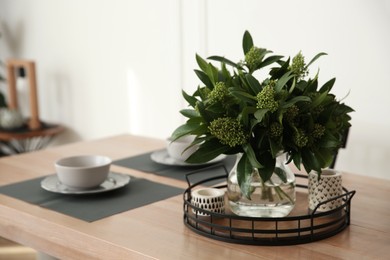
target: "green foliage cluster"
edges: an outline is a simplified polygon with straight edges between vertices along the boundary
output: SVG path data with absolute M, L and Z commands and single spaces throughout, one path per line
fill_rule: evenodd
M 316 60 L 326 53 L 318 53 L 307 65 L 301 52 L 292 59 L 277 55 L 271 55 L 272 51 L 254 46 L 250 33 L 246 31 L 243 37 L 243 49 L 246 60 L 236 63 L 224 57 L 218 56 L 210 56 L 208 60 L 220 62 L 219 69 L 196 54 L 196 59 L 199 69 L 194 70 L 202 83 L 194 93 L 190 95 L 183 91 L 183 96 L 190 107 L 179 112 L 188 119 L 185 124 L 178 127 L 171 136 L 174 140 L 186 135 L 197 136 L 192 145 L 199 144 L 200 148 L 189 157 L 187 163 L 200 163 L 208 161 L 222 154 L 231 154 L 244 153 L 238 164 L 238 180 L 241 188 L 245 188 L 245 183 L 251 174 L 253 168 L 257 168 L 264 182 L 270 178 L 275 169 L 275 158 L 281 152 L 287 152 L 288 160 L 293 162 L 300 169 L 302 164 L 307 172 L 314 170 L 318 172 L 330 165 L 337 150 L 341 147 L 345 133 L 350 126 L 350 113 L 353 109 L 337 100 L 330 92 L 335 82 L 335 77 L 319 87 L 318 73 L 312 78 L 308 77 L 308 68 Z M 260 81 L 254 76 L 254 72 L 265 69 L 272 65 L 264 79 Z

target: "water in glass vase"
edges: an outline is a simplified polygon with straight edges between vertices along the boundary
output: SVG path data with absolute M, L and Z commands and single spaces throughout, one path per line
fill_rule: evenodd
M 291 171 L 284 163 L 283 157 L 281 158 L 277 158 L 276 166 L 282 168 L 286 173 L 288 181 L 284 182 L 275 174 L 273 174 L 270 180 L 266 182 L 262 181 L 258 172 L 255 168 L 252 173 L 251 190 L 251 198 L 249 199 L 242 193 L 237 181 L 237 171 L 233 168 L 228 178 L 228 190 L 227 192 L 230 209 L 234 213 L 241 216 L 258 217 L 284 217 L 288 215 L 294 207 L 296 195 L 295 194 L 295 176 Z

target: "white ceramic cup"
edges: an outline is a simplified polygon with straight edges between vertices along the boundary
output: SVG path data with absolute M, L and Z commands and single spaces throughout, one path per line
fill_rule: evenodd
M 225 191 L 220 189 L 214 188 L 200 188 L 202 189 L 198 189 L 191 192 L 191 204 L 197 207 L 211 212 L 222 213 L 224 212 L 225 208 L 225 198 L 224 200 Z M 198 215 L 205 216 L 209 215 L 209 214 L 198 211 L 197 213 L 195 209 L 192 209 L 193 213 Z
M 55 166 L 58 178 L 61 183 L 71 188 L 78 189 L 86 189 L 96 187 L 98 186 L 106 180 L 108 175 L 111 163 L 111 159 L 107 157 L 103 156 L 95 155 L 82 155 L 80 156 L 75 156 L 63 158 L 55 162 Z
M 315 171 L 310 172 L 308 177 L 309 203 L 309 210 L 312 211 L 316 208 L 318 204 L 325 201 L 333 198 L 343 194 L 342 185 L 342 176 L 340 172 L 332 169 L 323 169 L 321 175 L 321 176 L 318 180 L 318 175 Z M 323 204 L 317 208 L 317 211 L 322 212 L 328 211 L 334 209 L 342 205 L 342 199 L 340 198 L 331 201 L 327 203 Z
M 174 159 L 178 161 L 183 162 L 188 159 L 189 156 L 197 150 L 199 146 L 195 145 L 187 149 L 187 148 L 193 141 L 195 137 L 193 136 L 184 136 L 174 141 L 170 138 L 167 139 L 167 151 L 169 156 Z

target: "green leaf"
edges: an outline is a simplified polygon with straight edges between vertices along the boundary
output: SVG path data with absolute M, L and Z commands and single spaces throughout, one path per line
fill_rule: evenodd
M 269 74 L 272 76 L 271 79 L 276 80 L 283 76 L 286 72 L 288 72 L 289 65 L 290 61 L 290 59 L 289 57 L 287 61 L 285 61 L 279 60 L 278 62 L 281 66 L 280 68 L 274 67 L 276 68 L 272 68 Z
M 234 96 L 242 100 L 252 103 L 254 103 L 254 101 L 257 101 L 257 98 L 252 95 L 249 94 L 243 91 L 235 90 L 232 88 L 230 88 L 230 93 Z
M 320 57 L 324 55 L 327 55 L 327 53 L 324 53 L 322 52 L 318 54 L 313 58 L 312 59 L 305 67 L 306 70 L 313 62 L 314 62 Z
M 242 122 L 244 126 L 248 126 L 249 124 L 249 114 L 254 114 L 257 109 L 254 107 L 248 106 L 244 106 L 242 110 L 238 117 L 238 119 Z
M 199 113 L 203 119 L 207 122 L 211 122 L 213 120 L 213 116 L 211 115 L 210 114 L 206 109 L 203 102 L 199 102 L 198 101 L 197 106 Z
M 285 112 L 279 109 L 277 112 L 277 119 L 280 124 L 284 123 L 283 122 L 283 113 Z
M 253 46 L 253 40 L 249 32 L 247 31 L 245 31 L 243 38 L 243 49 L 245 55 Z
M 175 129 L 171 136 L 172 140 L 173 141 L 174 141 L 181 137 L 192 133 L 200 127 L 201 126 L 197 123 L 188 123 L 184 124 Z
M 302 169 L 301 168 L 302 159 L 300 153 L 298 152 L 294 152 L 291 154 L 291 158 L 293 161 L 298 170 Z
M 277 93 L 281 91 L 281 90 L 286 84 L 290 79 L 294 77 L 294 75 L 291 75 L 291 71 L 289 71 L 283 75 L 279 80 L 277 80 L 275 88 L 275 90 Z
M 336 80 L 336 78 L 333 78 L 327 82 L 323 85 L 319 91 L 320 92 L 322 93 L 325 92 L 329 93 L 331 90 Z
M 196 110 L 192 109 L 184 109 L 180 110 L 180 113 L 184 116 L 188 118 L 192 118 L 199 117 L 199 113 Z
M 245 153 L 243 153 L 237 165 L 237 180 L 242 192 L 244 193 L 245 187 L 241 188 L 245 182 L 247 164 L 251 168 L 250 162 L 249 161 Z
M 257 122 L 261 122 L 263 119 L 265 115 L 269 110 L 267 109 L 258 109 L 254 114 L 255 118 L 259 121 Z
M 307 87 L 308 83 L 308 82 L 304 80 L 300 80 L 296 85 L 296 86 L 295 88 L 303 92 Z
M 270 56 L 268 57 L 262 62 L 261 63 L 257 68 L 258 69 L 269 65 L 280 60 L 280 59 L 284 57 L 285 56 L 273 55 L 275 56 Z
M 294 90 L 296 85 L 296 79 L 294 76 L 293 81 L 289 90 L 290 95 Z
M 208 69 L 208 67 L 209 67 L 207 62 L 197 54 L 196 55 L 196 60 L 199 67 L 203 72 L 207 73 Z
M 194 97 L 190 95 L 189 95 L 183 90 L 182 89 L 182 94 L 185 100 L 193 107 L 195 107 L 196 103 L 198 100 Z
M 216 138 L 209 140 L 200 145 L 199 149 L 192 154 L 186 161 L 188 163 L 204 163 L 209 161 L 226 152 L 230 149 L 230 147 L 226 145 L 221 144 Z
M 208 75 L 213 84 L 216 84 L 218 81 L 219 76 L 218 73 L 219 73 L 217 68 L 215 67 L 210 63 L 209 62 L 209 66 Z
M 211 56 L 206 59 L 218 61 L 232 66 L 236 68 L 242 68 L 242 67 L 228 59 L 224 57 L 218 56 Z
M 250 200 L 252 191 L 251 188 L 251 184 L 252 180 L 251 176 L 252 174 L 253 168 L 246 154 L 243 154 L 237 166 L 237 180 L 240 187 L 241 191 L 244 195 L 244 196 Z
M 302 102 L 304 101 L 309 102 L 311 101 L 310 97 L 304 96 L 297 96 L 293 98 L 286 102 L 282 104 L 282 108 L 288 108 L 292 106 L 296 103 L 298 102 Z
M 318 79 L 316 78 L 312 79 L 314 80 L 309 79 L 306 86 L 304 90 L 305 93 L 317 92 L 318 83 Z
M 251 145 L 247 143 L 243 145 L 243 148 L 253 168 L 262 168 L 263 166 L 259 163 L 257 159 L 254 151 Z
M 306 149 L 302 149 L 302 162 L 304 166 L 307 173 L 308 173 L 312 170 L 314 170 L 318 172 L 321 172 L 321 166 L 317 158 L 316 157 L 310 150 Z
M 260 92 L 262 88 L 261 85 L 256 78 L 251 75 L 253 74 L 246 74 L 245 77 L 247 81 L 250 88 L 251 88 L 255 95 Z
M 313 99 L 312 104 L 311 102 L 311 107 L 313 108 L 318 106 L 324 101 L 328 94 L 328 92 L 324 92 L 322 93 Z
M 200 116 L 196 116 L 198 117 L 193 117 L 188 119 L 186 123 L 191 124 L 196 124 L 194 123 L 201 125 L 201 124 L 205 124 L 204 119 Z
M 199 79 L 208 87 L 211 89 L 215 88 L 214 87 L 214 85 L 207 74 L 202 71 L 198 70 L 194 70 Z
M 321 139 L 318 143 L 318 147 L 323 148 L 331 148 L 329 149 L 335 148 L 339 148 L 341 144 L 341 140 L 340 140 L 328 132 L 325 132 L 324 136 Z
M 249 93 L 251 89 L 247 80 L 246 79 L 245 74 L 239 72 L 239 77 L 237 78 L 238 80 L 238 85 L 233 87 L 235 89 L 233 90 L 237 90 L 241 91 L 242 90 Z M 249 94 L 254 95 L 254 93 L 251 93 Z
M 286 173 L 282 168 L 276 167 L 275 167 L 274 172 L 285 184 L 287 181 L 287 177 Z
M 324 168 L 330 166 L 332 162 L 334 157 L 334 153 L 332 150 L 328 149 L 320 149 L 317 151 L 315 151 L 315 155 L 316 157 L 319 161 L 321 165 L 321 168 Z
M 276 159 L 272 157 L 273 156 L 269 153 L 265 153 L 261 155 L 261 162 L 263 166 L 264 167 L 258 168 L 261 177 L 264 182 L 268 181 L 270 179 L 274 172 L 275 167 Z
M 227 82 L 231 80 L 231 76 L 229 71 L 227 70 L 226 65 L 224 62 L 221 67 L 221 71 L 219 79 L 219 81 Z
M 215 114 L 225 114 L 226 110 L 221 103 L 214 103 L 216 104 L 209 105 L 205 107 L 205 110 L 211 112 Z
M 275 158 L 276 158 L 276 156 L 282 149 L 283 151 L 283 146 L 278 142 L 276 142 L 271 138 L 269 138 L 269 142 L 271 150 L 272 157 Z

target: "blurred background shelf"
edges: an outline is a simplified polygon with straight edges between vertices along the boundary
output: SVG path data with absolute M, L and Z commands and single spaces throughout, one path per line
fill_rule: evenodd
M 0 155 L 8 155 L 29 152 L 41 149 L 46 147 L 50 143 L 53 138 L 63 132 L 65 129 L 62 125 L 49 123 L 41 122 L 41 128 L 34 130 L 29 129 L 27 126 L 18 129 L 12 130 L 8 130 L 0 129 Z

